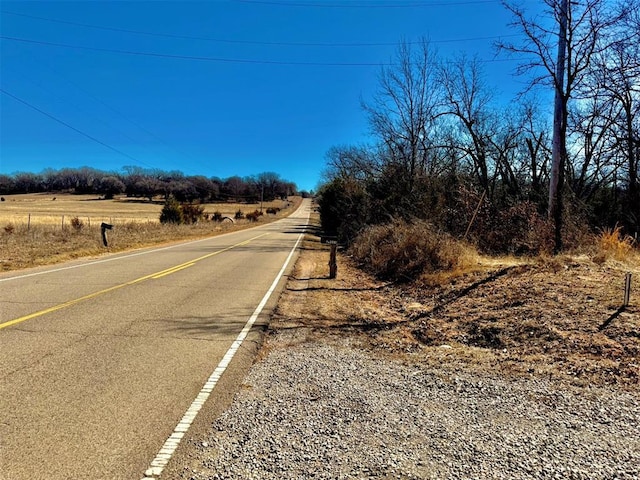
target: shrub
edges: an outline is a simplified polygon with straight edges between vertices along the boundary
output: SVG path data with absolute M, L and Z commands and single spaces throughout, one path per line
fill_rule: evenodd
M 281 209 L 276 207 L 270 207 L 266 209 L 266 213 L 269 214 L 274 214 L 274 215 L 278 213 Z
M 83 221 L 76 216 L 76 217 L 71 218 L 70 222 L 72 227 L 77 231 L 81 231 L 84 226 L 84 225 Z
M 256 222 L 257 221 L 259 217 L 263 215 L 263 213 L 258 210 L 253 211 L 255 212 L 251 212 L 247 214 L 246 213 L 246 218 L 251 221 L 254 222 Z
M 323 231 L 329 235 L 337 235 L 341 242 L 349 244 L 355 239 L 357 235 L 366 225 L 368 219 L 369 205 L 368 196 L 364 186 L 355 180 L 343 179 L 335 179 L 321 188 L 318 203 L 321 223 Z
M 221 222 L 223 217 L 222 213 L 219 211 L 215 211 L 212 216 L 212 220 L 216 222 Z
M 481 227 L 482 235 L 479 239 L 479 244 L 484 251 L 494 253 L 531 254 L 550 253 L 553 249 L 553 223 L 538 213 L 537 208 L 533 203 L 525 201 L 494 212 L 491 218 L 484 225 L 484 232 Z
M 612 256 L 615 260 L 624 260 L 632 250 L 634 245 L 635 241 L 631 236 L 622 234 L 620 225 L 613 228 L 606 228 L 601 231 L 598 237 L 598 244 L 600 251 L 599 255 L 603 262 L 608 256 Z
M 245 217 L 244 214 L 240 208 L 235 214 L 234 218 L 237 220 L 246 218 Z
M 204 213 L 204 206 L 198 204 L 184 203 L 180 207 L 182 212 L 183 222 L 189 224 L 194 224 L 203 219 Z
M 4 227 L 4 231 L 9 234 L 13 233 L 15 229 L 15 227 L 13 224 L 9 223 Z
M 362 231 L 353 244 L 350 251 L 356 261 L 365 269 L 382 279 L 400 280 L 405 281 L 414 279 L 421 274 L 442 271 L 451 270 L 460 265 L 464 250 L 461 244 L 448 235 L 436 231 L 432 225 L 423 221 L 417 221 L 413 223 L 398 220 L 389 224 L 369 227 Z
M 169 196 L 166 200 L 160 215 L 160 222 L 164 224 L 165 223 L 170 223 L 179 224 L 183 223 L 183 215 L 182 210 L 179 203 L 173 196 Z

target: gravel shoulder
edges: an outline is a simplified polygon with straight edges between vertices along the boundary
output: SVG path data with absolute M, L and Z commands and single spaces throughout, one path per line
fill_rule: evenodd
M 255 364 L 239 387 L 232 404 L 204 430 L 185 441 L 189 462 L 171 466 L 163 478 L 204 479 L 529 479 L 640 479 L 640 398 L 637 381 L 637 346 L 638 311 L 627 311 L 616 328 L 627 333 L 607 336 L 608 347 L 620 346 L 617 358 L 577 348 L 571 359 L 557 358 L 566 341 L 577 343 L 578 335 L 569 335 L 545 317 L 541 336 L 524 345 L 500 329 L 499 344 L 478 344 L 464 331 L 451 327 L 458 317 L 475 315 L 477 325 L 486 320 L 480 312 L 461 311 L 464 305 L 435 309 L 449 293 L 399 290 L 366 276 L 342 259 L 337 280 L 326 280 L 328 253 L 315 239 L 307 239 L 286 290 L 280 300 Z M 450 329 L 439 328 L 437 341 L 423 332 L 427 318 Z M 517 307 L 524 305 L 494 283 L 490 288 L 501 291 Z M 476 275 L 455 281 L 463 286 L 479 283 Z M 431 317 L 424 315 L 427 296 L 435 303 Z M 545 340 L 556 352 L 545 353 L 535 349 Z M 563 283 L 541 267 L 536 274 Z M 590 341 L 600 346 L 599 333 L 594 327 Z M 599 299 L 596 293 L 589 293 L 589 303 Z M 485 291 L 477 294 L 491 304 Z M 617 361 L 627 367 L 612 370 Z M 517 274 L 530 274 L 516 265 Z M 469 289 L 465 300 L 474 303 Z M 572 365 L 589 366 L 577 371 Z M 596 277 L 606 271 L 596 268 Z

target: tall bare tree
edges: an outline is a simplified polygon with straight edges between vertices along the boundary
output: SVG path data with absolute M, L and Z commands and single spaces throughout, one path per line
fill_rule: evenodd
M 482 75 L 479 62 L 475 59 L 469 60 L 464 56 L 454 61 L 443 64 L 440 70 L 440 78 L 444 91 L 442 115 L 448 116 L 459 129 L 458 148 L 463 150 L 465 154 L 472 162 L 474 175 L 482 189 L 489 193 L 491 171 L 489 147 L 492 125 L 492 120 L 489 108 L 491 97 L 483 82 Z
M 620 16 L 623 21 L 614 29 L 608 40 L 607 49 L 596 56 L 592 76 L 592 89 L 602 100 L 606 107 L 605 115 L 602 115 L 601 123 L 607 122 L 610 126 L 610 145 L 619 152 L 626 173 L 627 209 L 635 218 L 633 218 L 636 228 L 640 225 L 640 188 L 638 175 L 640 155 L 640 3 L 636 0 L 629 0 Z
M 524 59 L 516 72 L 520 74 L 533 74 L 530 86 L 541 85 L 551 86 L 555 92 L 554 123 L 554 159 L 550 176 L 549 207 L 548 211 L 555 224 L 555 251 L 562 250 L 562 195 L 567 157 L 567 127 L 569 112 L 569 102 L 574 97 L 574 93 L 585 81 L 595 54 L 601 49 L 606 48 L 600 40 L 611 26 L 616 24 L 621 19 L 614 12 L 608 0 L 585 0 L 579 3 L 566 0 L 544 0 L 546 7 L 546 15 L 542 18 L 529 16 L 523 7 L 503 0 L 503 4 L 513 17 L 512 25 L 523 33 L 523 40 L 519 43 L 499 43 L 499 48 L 508 52 L 523 55 Z
M 416 177 L 423 174 L 427 170 L 430 157 L 426 147 L 435 116 L 440 92 L 436 81 L 437 67 L 436 56 L 425 39 L 416 47 L 406 42 L 401 43 L 396 54 L 395 65 L 383 69 L 380 74 L 378 91 L 369 103 L 363 102 L 363 108 L 368 115 L 372 133 L 380 140 L 387 150 L 386 158 L 404 170 L 406 177 L 404 194 L 409 196 L 413 194 Z

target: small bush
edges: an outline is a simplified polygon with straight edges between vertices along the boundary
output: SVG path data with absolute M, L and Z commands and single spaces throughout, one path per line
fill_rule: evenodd
M 600 251 L 596 257 L 600 257 L 600 261 L 603 262 L 609 256 L 610 256 L 617 260 L 625 260 L 632 250 L 635 242 L 631 236 L 622 234 L 621 227 L 617 226 L 614 228 L 606 228 L 602 230 L 598 237 L 598 244 Z
M 234 218 L 237 220 L 244 219 L 245 217 L 244 213 L 239 209 L 235 214 Z
M 15 231 L 15 227 L 13 224 L 9 223 L 4 227 L 4 231 L 9 234 L 11 234 Z
M 197 204 L 183 203 L 180 207 L 182 212 L 183 222 L 189 224 L 194 224 L 203 219 L 204 213 L 204 206 Z
M 421 221 L 410 223 L 403 221 L 395 221 L 390 224 L 370 227 L 366 228 L 356 239 L 350 250 L 355 260 L 360 263 L 362 267 L 382 279 L 399 280 L 403 281 L 412 280 L 424 273 L 452 270 L 460 265 L 464 252 L 462 245 L 447 234 L 437 232 L 431 224 Z
M 70 223 L 74 230 L 79 231 L 84 227 L 84 222 L 76 216 L 76 217 L 71 218 Z
M 246 218 L 251 221 L 254 222 L 256 222 L 257 221 L 259 217 L 263 215 L 263 213 L 258 210 L 253 211 L 255 212 L 251 212 L 247 214 L 246 213 Z
M 183 217 L 182 210 L 179 203 L 173 196 L 169 196 L 166 201 L 161 212 L 160 218 L 160 222 L 164 224 L 166 223 L 181 224 L 184 222 Z
M 223 216 L 221 212 L 219 211 L 215 211 L 212 216 L 212 220 L 216 222 L 221 222 L 223 218 Z
M 276 207 L 270 207 L 266 209 L 266 213 L 269 214 L 274 214 L 274 215 L 278 213 L 281 209 Z

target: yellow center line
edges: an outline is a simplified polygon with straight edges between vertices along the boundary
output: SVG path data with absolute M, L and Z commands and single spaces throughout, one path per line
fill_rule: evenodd
M 162 273 L 160 273 L 152 277 L 152 279 L 157 279 L 171 274 L 195 265 L 193 262 L 188 264 L 179 266 L 169 270 Z
M 237 247 L 245 245 L 270 233 L 267 232 L 247 240 L 202 256 L 179 265 L 157 272 L 120 284 L 59 304 L 52 307 L 5 322 L 0 324 L 0 330 L 7 327 L 38 317 L 75 305 L 82 302 L 119 289 L 136 284 L 149 279 L 156 279 L 195 265 L 195 263 L 227 251 Z

